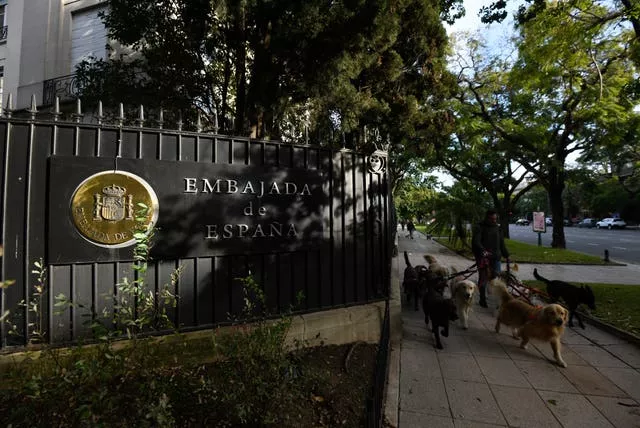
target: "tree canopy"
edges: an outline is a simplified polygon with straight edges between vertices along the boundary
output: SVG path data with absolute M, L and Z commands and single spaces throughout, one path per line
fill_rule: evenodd
M 565 188 L 567 158 L 570 153 L 601 147 L 612 140 L 621 129 L 628 129 L 630 122 L 635 120 L 634 102 L 625 95 L 624 87 L 628 82 L 629 73 L 634 67 L 628 53 L 635 36 L 630 30 L 617 27 L 610 20 L 597 25 L 583 18 L 593 12 L 563 4 L 555 8 L 548 8 L 519 26 L 516 58 L 508 64 L 499 58 L 482 56 L 481 44 L 472 43 L 469 59 L 460 66 L 459 80 L 461 90 L 457 98 L 462 109 L 472 109 L 471 115 L 481 119 L 496 136 L 493 149 L 507 154 L 508 158 L 518 162 L 547 190 L 554 222 L 552 246 L 565 248 L 562 218 L 564 214 L 562 195 Z M 601 12 L 596 8 L 593 13 Z
M 441 19 L 453 20 L 459 13 L 460 1 L 414 0 L 389 1 L 385 0 L 327 1 L 257 0 L 108 0 L 109 12 L 103 16 L 110 36 L 134 54 L 121 56 L 114 55 L 108 60 L 82 64 L 78 70 L 84 97 L 94 101 L 105 97 L 131 105 L 152 104 L 200 112 L 208 127 L 241 135 L 295 141 L 311 141 L 358 147 L 376 140 L 400 146 L 416 155 L 428 146 L 427 140 L 440 133 L 447 121 L 446 111 L 439 106 L 455 83 L 446 69 L 445 53 L 447 38 Z

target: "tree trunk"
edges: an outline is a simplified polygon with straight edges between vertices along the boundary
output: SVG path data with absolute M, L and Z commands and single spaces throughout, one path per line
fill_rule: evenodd
M 549 186 L 547 190 L 549 195 L 549 200 L 551 208 L 553 229 L 552 236 L 552 242 L 551 246 L 554 248 L 566 248 L 566 244 L 564 232 L 564 206 L 562 198 L 562 194 L 565 186 L 565 171 L 554 166 L 550 168 L 549 177 Z
M 238 1 L 235 13 L 235 32 L 236 40 L 236 83 L 236 108 L 234 124 L 234 132 L 238 135 L 243 135 L 244 131 L 246 104 L 246 30 L 245 1 Z
M 229 124 L 227 122 L 227 115 L 228 105 L 227 101 L 229 86 L 231 78 L 231 51 L 232 50 L 228 49 L 225 57 L 224 72 L 224 77 L 221 98 L 222 96 L 221 105 L 221 110 L 219 113 L 219 126 L 224 132 L 228 132 L 229 128 Z

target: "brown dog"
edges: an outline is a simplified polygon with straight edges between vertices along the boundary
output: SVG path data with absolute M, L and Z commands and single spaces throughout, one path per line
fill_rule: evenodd
M 538 307 L 533 306 L 524 301 L 517 299 L 509 293 L 504 282 L 497 278 L 492 281 L 492 285 L 501 298 L 501 304 L 495 327 L 496 333 L 500 332 L 500 324 L 505 324 L 513 329 L 513 337 L 521 339 L 520 348 L 525 349 L 530 339 L 536 339 L 550 343 L 556 362 L 563 367 L 567 367 L 566 362 L 562 359 L 560 340 L 564 332 L 564 325 L 567 320 L 568 312 L 562 306 L 554 304 Z

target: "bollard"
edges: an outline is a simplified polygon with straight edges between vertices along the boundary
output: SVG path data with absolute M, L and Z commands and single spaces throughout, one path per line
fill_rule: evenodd
M 606 248 L 604 251 L 604 260 L 605 262 L 609 262 L 610 261 L 609 256 L 609 252 Z

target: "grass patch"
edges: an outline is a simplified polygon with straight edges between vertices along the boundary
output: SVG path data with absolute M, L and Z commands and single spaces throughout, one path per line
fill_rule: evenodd
M 640 337 L 640 286 L 633 285 L 590 283 L 576 283 L 572 283 L 578 286 L 589 285 L 593 290 L 595 296 L 597 311 L 590 311 L 591 315 L 622 330 L 629 332 Z M 544 290 L 545 286 L 543 282 L 539 281 L 522 281 L 526 284 Z
M 523 263 L 533 263 L 560 264 L 564 263 L 573 264 L 602 265 L 613 263 L 607 263 L 602 259 L 598 257 L 577 252 L 570 250 L 545 247 L 523 243 L 523 242 L 506 239 L 505 243 L 510 253 L 510 258 L 512 262 Z M 463 256 L 472 260 L 473 256 L 470 248 L 470 244 L 466 245 L 460 240 L 451 241 L 447 238 L 436 238 L 436 241 Z

